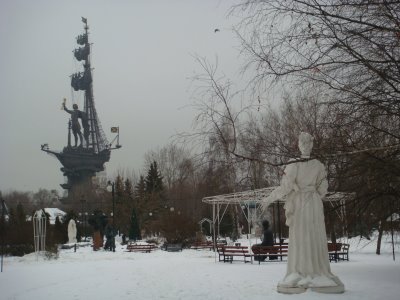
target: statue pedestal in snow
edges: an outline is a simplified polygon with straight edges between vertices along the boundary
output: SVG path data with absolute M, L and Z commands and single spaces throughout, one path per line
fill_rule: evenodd
M 330 294 L 335 294 L 344 293 L 345 289 L 343 284 L 338 277 L 335 277 L 331 279 L 338 285 L 334 286 L 308 287 L 309 288 L 314 292 Z M 307 289 L 307 287 L 288 287 L 282 286 L 278 284 L 277 290 L 279 293 L 288 294 L 299 294 L 305 292 Z
M 338 286 L 326 287 L 311 287 L 311 290 L 316 292 L 323 293 L 344 293 L 345 290 L 344 285 L 338 277 L 335 277 L 331 279 L 333 279 L 337 285 Z

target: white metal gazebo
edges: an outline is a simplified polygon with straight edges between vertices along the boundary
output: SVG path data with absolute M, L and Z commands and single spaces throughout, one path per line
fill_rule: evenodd
M 240 208 L 245 218 L 248 223 L 248 228 L 250 228 L 251 222 L 257 220 L 261 213 L 261 201 L 265 198 L 273 191 L 275 187 L 270 187 L 261 189 L 245 191 L 241 192 L 226 194 L 219 195 L 208 197 L 203 198 L 201 202 L 207 203 L 212 205 L 212 215 L 213 233 L 214 241 L 220 234 L 219 230 L 222 219 L 225 215 L 229 205 L 238 205 Z
M 269 187 L 265 188 L 234 193 L 212 196 L 203 198 L 201 202 L 207 203 L 212 205 L 212 214 L 213 236 L 214 242 L 220 234 L 219 229 L 221 222 L 227 210 L 229 205 L 238 205 L 240 208 L 248 224 L 248 228 L 250 229 L 252 223 L 257 222 L 263 213 L 261 204 L 266 197 L 268 197 L 271 192 L 278 187 Z M 347 193 L 333 192 L 329 192 L 323 200 L 331 202 L 341 201 L 344 204 L 351 194 Z M 283 198 L 282 200 L 276 201 L 278 212 L 278 231 L 280 236 L 281 231 L 279 218 L 281 205 L 285 202 Z M 344 208 L 341 213 L 344 214 Z

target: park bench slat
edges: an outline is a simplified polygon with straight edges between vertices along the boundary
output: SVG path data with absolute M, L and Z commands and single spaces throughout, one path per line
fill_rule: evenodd
M 261 261 L 267 262 L 276 261 L 282 261 L 284 257 L 287 257 L 288 253 L 288 244 L 284 244 L 280 245 L 279 244 L 271 246 L 264 246 L 254 245 L 252 248 L 253 255 L 255 259 L 267 256 L 270 258 L 269 260 L 264 260 L 258 259 L 260 265 Z M 334 262 L 340 261 L 349 260 L 349 244 L 339 243 L 328 243 L 329 260 Z M 271 261 L 271 257 L 277 257 L 281 260 L 272 260 Z
M 232 263 L 234 259 L 234 257 L 243 257 L 243 261 L 246 263 L 251 261 L 247 261 L 247 258 L 252 257 L 247 246 L 230 246 L 222 245 L 217 247 L 217 250 L 219 254 L 219 260 L 220 262 L 222 257 L 222 261 L 226 262 L 230 262 Z
M 198 242 L 193 244 L 192 243 L 191 249 L 196 249 L 194 250 L 203 249 L 208 249 L 212 250 L 214 247 L 213 243 L 211 242 Z
M 350 245 L 345 243 L 328 243 L 328 247 L 329 259 L 331 261 L 339 262 L 337 261 L 349 261 L 349 249 Z
M 283 261 L 283 257 L 287 257 L 288 253 L 288 244 L 276 244 L 278 245 L 269 246 L 253 245 L 252 249 L 253 255 L 255 260 L 258 260 L 259 264 L 263 261 L 269 262 L 276 261 Z M 261 260 L 261 258 L 265 258 L 263 257 L 269 257 L 269 260 Z M 280 260 L 276 259 L 270 259 L 273 257 L 280 258 Z
M 155 249 L 157 248 L 157 246 L 152 244 L 143 245 L 139 244 L 128 244 L 127 247 L 127 251 L 130 252 L 142 252 L 149 253 Z
M 183 250 L 183 245 L 179 243 L 177 244 L 165 244 L 165 250 L 168 252 L 178 252 Z

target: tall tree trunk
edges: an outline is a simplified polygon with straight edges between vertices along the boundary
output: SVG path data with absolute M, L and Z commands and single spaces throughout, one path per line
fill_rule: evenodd
M 394 200 L 392 198 L 391 204 L 390 215 L 391 213 L 390 217 L 391 227 L 391 237 L 392 247 L 392 251 L 393 261 L 395 261 L 395 253 L 394 236 L 393 219 L 393 204 Z
M 383 233 L 383 222 L 381 221 L 379 221 L 378 233 L 377 246 L 376 250 L 376 254 L 379 255 L 381 254 L 381 244 Z

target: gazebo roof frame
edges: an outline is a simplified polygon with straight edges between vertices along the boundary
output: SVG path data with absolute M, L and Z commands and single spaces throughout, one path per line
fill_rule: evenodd
M 271 192 L 278 187 L 268 187 L 264 188 L 239 192 L 219 195 L 206 197 L 202 198 L 202 202 L 210 204 L 218 203 L 219 204 L 260 204 Z M 340 201 L 347 200 L 352 193 L 334 192 L 329 192 L 323 200 L 326 201 Z M 279 200 L 279 202 L 284 202 L 284 200 Z
M 269 196 L 271 192 L 278 187 L 267 187 L 264 188 L 220 195 L 205 197 L 201 200 L 205 203 L 212 204 L 213 208 L 213 215 L 212 219 L 214 239 L 216 241 L 216 233 L 219 238 L 219 226 L 226 212 L 229 205 L 239 205 L 250 227 L 251 213 L 252 215 L 250 208 L 254 208 L 255 217 L 257 218 L 257 214 L 261 215 L 262 211 L 262 207 L 261 204 L 265 198 Z M 352 197 L 354 193 L 333 192 L 329 192 L 322 200 L 330 203 L 339 201 L 342 203 Z M 286 199 L 284 199 L 273 202 L 278 204 L 278 212 L 279 210 L 279 204 L 284 203 Z M 218 226 L 218 233 L 215 232 L 216 223 Z M 245 208 L 247 208 L 247 212 L 246 214 Z

